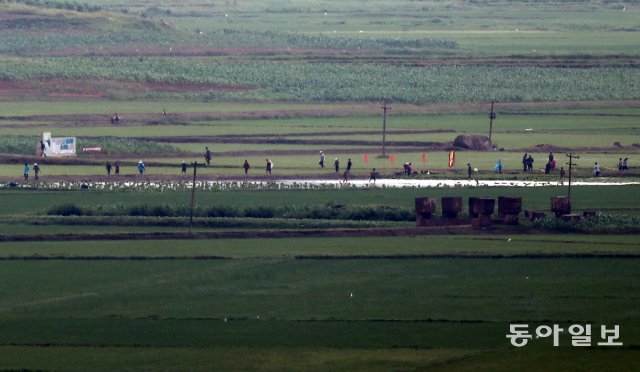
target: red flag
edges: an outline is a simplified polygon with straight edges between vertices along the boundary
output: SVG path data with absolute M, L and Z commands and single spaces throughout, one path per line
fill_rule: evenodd
M 455 165 L 455 151 L 451 151 L 449 154 L 449 168 L 453 168 Z
M 364 156 L 364 160 L 365 164 L 368 164 L 369 162 L 369 158 L 368 154 L 365 154 Z
M 395 158 L 393 154 L 392 153 L 389 157 L 389 160 L 391 164 L 394 164 Z
M 426 157 L 424 152 L 423 152 L 421 157 L 421 161 L 424 165 L 426 162 Z

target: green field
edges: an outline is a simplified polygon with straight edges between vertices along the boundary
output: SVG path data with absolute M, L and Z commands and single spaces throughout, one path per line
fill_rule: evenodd
M 518 195 L 522 197 L 523 210 L 550 210 L 550 196 L 566 195 L 566 187 L 490 187 L 417 188 L 378 188 L 358 189 L 354 188 L 306 190 L 256 190 L 206 191 L 197 193 L 197 204 L 203 208 L 220 205 L 233 206 L 240 208 L 255 206 L 311 206 L 332 203 L 343 205 L 383 205 L 413 208 L 415 197 L 426 197 L 460 196 L 465 199 L 471 196 L 497 197 L 501 195 Z M 7 216 L 13 216 L 41 214 L 51 207 L 67 203 L 74 203 L 81 206 L 106 207 L 116 205 L 126 206 L 146 204 L 150 206 L 166 204 L 172 205 L 177 204 L 188 205 L 190 201 L 190 191 L 135 191 L 102 191 L 74 190 L 66 191 L 8 190 L 0 191 L 0 197 L 3 207 L 0 213 Z M 637 209 L 635 201 L 640 195 L 640 186 L 572 186 L 573 207 L 580 210 Z M 595 198 L 591 197 L 595 192 L 599 197 Z
M 274 368 L 352 369 L 443 368 L 493 368 L 551 355 L 598 369 L 604 352 L 617 355 L 616 366 L 638 363 L 633 348 L 638 343 L 637 285 L 631 284 L 638 273 L 637 258 L 575 259 L 375 259 L 297 260 L 293 255 L 332 254 L 400 254 L 450 252 L 451 245 L 468 247 L 456 251 L 493 253 L 540 252 L 542 240 L 545 252 L 599 252 L 601 247 L 618 243 L 615 253 L 638 253 L 638 245 L 626 238 L 612 240 L 607 237 L 541 237 L 524 237 L 507 242 L 505 237 L 495 237 L 494 243 L 467 237 L 390 239 L 395 249 L 383 239 L 336 239 L 209 241 L 178 242 L 183 248 L 176 250 L 176 242 L 118 242 L 83 244 L 28 244 L 0 243 L 0 253 L 5 257 L 26 257 L 22 260 L 2 261 L 1 280 L 16 284 L 2 289 L 1 321 L 3 349 L 3 368 L 96 368 L 208 369 L 215 365 L 233 369 Z M 549 340 L 537 340 L 520 351 L 511 347 L 505 337 L 510 322 L 532 324 L 568 324 L 620 325 L 623 348 L 581 350 L 570 346 L 570 339 L 563 334 L 561 348 L 552 347 Z M 117 258 L 139 254 L 185 256 L 179 259 L 144 261 Z M 189 256 L 212 254 L 233 257 L 229 260 L 200 260 Z M 30 259 L 64 252 L 70 259 L 44 260 Z M 74 255 L 102 257 L 98 260 L 70 260 Z M 162 355 L 169 352 L 173 357 L 168 363 Z M 370 249 L 356 248 L 371 243 Z

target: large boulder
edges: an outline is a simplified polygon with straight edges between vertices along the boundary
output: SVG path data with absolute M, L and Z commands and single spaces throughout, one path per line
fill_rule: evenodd
M 456 137 L 453 143 L 455 147 L 463 148 L 472 150 L 485 151 L 489 151 L 493 149 L 493 145 L 491 141 L 488 137 L 480 135 L 474 135 L 466 134 L 464 135 L 460 135 Z

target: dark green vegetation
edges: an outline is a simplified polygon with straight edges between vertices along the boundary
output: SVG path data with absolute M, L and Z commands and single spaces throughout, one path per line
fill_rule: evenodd
M 466 162 L 479 169 L 476 179 L 558 181 L 558 171 L 548 176 L 541 170 L 551 150 L 562 167 L 568 151 L 579 154 L 576 178 L 591 181 L 592 165 L 598 161 L 607 181 L 637 181 L 640 143 L 640 50 L 638 1 L 512 1 L 308 0 L 150 1 L 92 0 L 86 3 L 49 0 L 0 1 L 0 184 L 15 184 L 0 189 L 0 370 L 471 370 L 625 370 L 639 364 L 640 337 L 640 246 L 637 239 L 640 192 L 638 185 L 573 187 L 573 211 L 595 210 L 603 214 L 576 227 L 545 218 L 535 227 L 522 217 L 522 226 L 474 230 L 469 227 L 416 229 L 410 221 L 415 197 L 521 195 L 524 209 L 549 212 L 551 196 L 566 195 L 566 187 L 350 188 L 255 186 L 247 183 L 286 176 L 293 180 L 342 178 L 331 169 L 334 158 L 353 159 L 353 177 L 367 178 L 372 167 L 394 179 L 405 161 L 432 172 L 419 178 L 464 179 Z M 78 148 L 100 146 L 104 152 L 70 159 L 34 158 L 33 153 L 42 132 L 78 137 Z M 458 151 L 456 169 L 447 169 L 447 155 L 455 135 L 487 133 L 490 101 L 497 100 L 493 139 L 497 151 Z M 534 340 L 522 350 L 511 347 L 506 337 L 510 323 L 561 324 L 560 347 L 554 349 L 549 338 Z M 213 166 L 198 169 L 200 180 L 233 180 L 197 191 L 193 229 L 188 229 L 189 186 L 178 165 L 201 160 L 206 145 L 214 151 Z M 600 325 L 619 325 L 622 347 L 571 348 L 567 327 L 573 323 L 593 325 L 593 345 L 600 341 Z M 382 99 L 390 103 L 386 149 L 396 160 L 381 156 Z M 22 165 L 40 162 L 41 182 L 22 182 Z M 523 174 L 520 161 L 524 151 L 536 157 L 534 171 Z M 105 161 L 121 161 L 123 175 L 106 177 Z M 276 162 L 273 177 L 263 175 L 267 156 Z M 618 160 L 629 156 L 630 170 L 618 173 Z M 317 167 L 319 149 L 327 154 L 327 169 Z M 499 157 L 506 171 L 498 176 L 492 168 Z M 147 164 L 147 174 L 135 175 L 140 158 Z M 247 177 L 240 167 L 246 158 L 253 165 Z M 116 111 L 122 120 L 116 126 L 108 120 Z
M 450 188 L 381 188 L 359 189 L 354 188 L 306 190 L 237 190 L 225 192 L 197 192 L 196 205 L 203 211 L 209 208 L 225 207 L 240 210 L 259 206 L 271 208 L 279 208 L 284 206 L 304 208 L 305 207 L 318 208 L 328 205 L 343 205 L 349 207 L 363 206 L 368 204 L 383 205 L 404 209 L 413 208 L 414 198 L 428 196 L 440 197 L 445 196 L 461 196 L 465 199 L 471 196 L 484 196 L 496 198 L 501 195 L 520 195 L 523 199 L 523 210 L 550 210 L 550 196 L 566 195 L 566 187 L 488 187 L 484 188 L 464 187 Z M 134 206 L 145 205 L 149 208 L 166 205 L 175 207 L 188 205 L 190 201 L 190 191 L 172 192 L 146 191 L 121 191 L 117 192 L 84 190 L 60 191 L 15 190 L 5 189 L 0 192 L 0 201 L 3 206 L 1 213 L 5 215 L 43 215 L 48 210 L 62 204 L 72 203 L 79 207 L 97 210 L 128 209 Z M 638 208 L 636 201 L 640 196 L 640 186 L 572 186 L 572 201 L 574 209 L 581 211 L 586 210 L 611 211 L 619 214 L 627 211 L 634 213 Z M 592 194 L 597 194 L 598 198 L 592 198 Z
M 158 143 L 146 141 L 142 141 L 130 138 L 114 137 L 103 137 L 83 138 L 81 137 L 77 139 L 77 146 L 80 150 L 83 147 L 99 147 L 103 149 L 103 153 L 110 154 L 121 154 L 125 153 L 134 155 L 139 154 L 158 154 L 178 152 L 178 149 L 168 144 Z M 0 139 L 0 153 L 7 153 L 23 155 L 33 155 L 34 144 L 38 142 L 40 138 L 36 136 L 12 135 L 3 135 Z
M 553 217 L 548 217 L 534 222 L 534 226 L 542 229 L 546 231 L 567 232 L 576 233 L 607 233 L 611 234 L 616 233 L 640 233 L 640 219 L 637 217 L 622 215 L 624 216 L 614 215 L 599 215 L 592 217 L 583 219 L 579 221 L 571 221 L 571 222 L 559 220 Z
M 199 209 L 195 212 L 196 216 L 237 218 L 241 217 L 254 218 L 319 219 L 358 220 L 366 220 L 415 221 L 414 211 L 410 208 L 401 208 L 379 205 L 347 206 L 331 203 L 321 206 L 274 206 L 268 207 L 262 206 L 240 209 L 227 205 L 218 205 L 203 209 Z M 55 206 L 48 210 L 47 214 L 53 216 L 148 216 L 171 217 L 184 217 L 189 216 L 190 210 L 188 206 L 183 204 L 173 205 L 167 204 L 151 206 L 145 204 L 125 207 L 119 206 L 112 208 L 103 208 L 97 209 L 80 207 L 72 203 Z

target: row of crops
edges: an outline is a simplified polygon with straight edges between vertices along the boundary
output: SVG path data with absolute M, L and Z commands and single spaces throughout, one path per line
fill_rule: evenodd
M 299 101 L 378 101 L 384 98 L 394 102 L 420 103 L 443 102 L 476 102 L 491 99 L 507 102 L 630 99 L 640 99 L 640 68 L 563 68 L 472 66 L 418 66 L 375 64 L 300 63 L 223 61 L 212 58 L 183 59 L 154 57 L 150 58 L 7 58 L 0 60 L 0 80 L 19 81 L 50 78 L 76 80 L 101 79 L 148 82 L 199 84 L 247 88 L 244 92 L 227 93 L 216 90 L 196 94 L 202 98 L 225 98 L 276 99 Z
M 102 10 L 102 7 L 95 5 L 87 4 L 82 2 L 68 1 L 61 1 L 39 0 L 0 0 L 0 4 L 8 4 L 15 3 L 38 7 L 54 9 L 61 9 L 74 11 L 81 12 L 96 12 Z
M 153 47 L 180 48 L 292 48 L 342 50 L 374 50 L 386 53 L 398 51 L 404 54 L 444 51 L 458 48 L 457 42 L 449 40 L 430 38 L 395 38 L 332 36 L 321 34 L 307 34 L 267 31 L 234 30 L 228 29 L 205 33 L 177 31 L 167 26 L 163 27 L 150 21 L 140 20 L 137 27 L 131 27 L 115 31 L 103 30 L 97 31 L 86 28 L 77 32 L 69 29 L 70 20 L 53 20 L 41 19 L 36 21 L 32 20 L 4 21 L 0 22 L 0 29 L 3 29 L 3 36 L 0 40 L 0 53 L 18 55 L 32 55 L 63 50 L 67 51 L 78 50 L 84 53 L 101 53 L 102 48 L 131 48 L 133 54 L 137 48 Z M 64 26 L 56 32 L 50 32 L 54 21 Z M 34 30 L 43 32 L 30 32 Z

